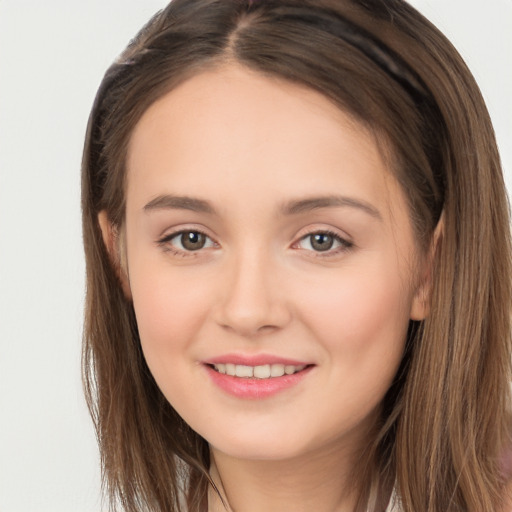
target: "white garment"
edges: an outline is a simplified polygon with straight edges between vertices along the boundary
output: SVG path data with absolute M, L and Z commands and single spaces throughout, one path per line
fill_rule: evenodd
M 393 490 L 390 500 L 385 512 L 400 512 L 397 501 L 398 502 L 395 490 Z

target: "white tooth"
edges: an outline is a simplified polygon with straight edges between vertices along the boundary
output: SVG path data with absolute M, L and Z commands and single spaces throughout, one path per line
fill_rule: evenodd
M 296 369 L 296 367 L 292 365 L 286 365 L 285 367 L 284 365 L 284 370 L 287 375 L 291 375 L 291 374 L 295 373 Z
M 224 364 L 216 364 L 214 366 L 219 373 L 226 374 L 226 365 Z
M 260 366 L 255 366 L 254 369 L 254 377 L 261 379 L 269 378 L 271 375 L 271 370 L 270 365 L 262 365 Z
M 236 371 L 236 376 L 239 377 L 253 377 L 253 367 L 251 366 L 240 365 L 236 365 L 235 369 Z
M 279 377 L 284 375 L 285 373 L 285 366 L 282 364 L 272 364 L 270 368 L 270 373 L 271 377 Z
M 228 363 L 225 366 L 226 374 L 231 376 L 235 376 L 236 375 L 235 366 L 234 364 Z
M 303 365 L 295 367 L 295 373 L 302 371 L 305 367 L 306 369 L 306 365 Z

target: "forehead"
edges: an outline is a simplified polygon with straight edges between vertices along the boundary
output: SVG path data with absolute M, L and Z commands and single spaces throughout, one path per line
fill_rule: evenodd
M 127 162 L 128 204 L 136 198 L 148 201 L 163 193 L 201 196 L 211 191 L 219 202 L 238 199 L 243 202 L 243 194 L 263 192 L 262 197 L 270 199 L 270 191 L 280 191 L 289 195 L 323 195 L 327 192 L 366 196 L 365 200 L 375 202 L 380 209 L 388 205 L 389 193 L 395 194 L 397 184 L 389 172 L 376 138 L 366 127 L 322 95 L 305 87 L 262 75 L 238 66 L 226 66 L 196 75 L 162 97 L 147 110 L 136 126 L 130 141 Z

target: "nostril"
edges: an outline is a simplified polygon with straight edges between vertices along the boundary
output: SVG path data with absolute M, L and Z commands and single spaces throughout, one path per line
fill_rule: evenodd
M 267 324 L 259 326 L 258 325 L 242 324 L 241 323 L 235 324 L 230 324 L 224 323 L 220 324 L 221 328 L 231 333 L 234 333 L 248 337 L 251 337 L 269 334 L 280 329 L 280 326 Z
M 279 328 L 279 327 L 275 325 L 264 325 L 260 327 L 257 332 L 261 334 L 266 333 L 280 329 Z

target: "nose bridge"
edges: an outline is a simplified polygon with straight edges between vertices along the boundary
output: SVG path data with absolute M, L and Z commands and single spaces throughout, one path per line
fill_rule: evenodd
M 225 285 L 220 306 L 219 324 L 244 336 L 251 336 L 265 331 L 278 329 L 286 324 L 290 315 L 282 293 L 278 288 L 280 279 L 278 279 L 279 270 L 277 262 L 273 259 L 271 253 L 263 247 L 256 247 L 253 242 L 236 253 L 227 264 Z

